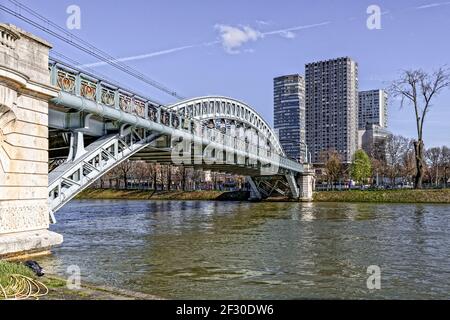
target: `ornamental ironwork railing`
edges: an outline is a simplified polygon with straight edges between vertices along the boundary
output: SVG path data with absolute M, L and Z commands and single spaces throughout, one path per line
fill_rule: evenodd
M 247 137 L 232 135 L 215 128 L 209 128 L 200 120 L 194 118 L 197 111 L 185 110 L 176 111 L 154 101 L 143 97 L 128 90 L 124 89 L 109 81 L 104 80 L 59 61 L 53 60 L 49 65 L 52 85 L 59 87 L 63 91 L 92 101 L 139 117 L 177 130 L 183 130 L 193 134 L 234 149 L 241 150 L 268 162 L 273 162 L 273 156 L 278 156 L 279 165 L 285 168 L 293 170 L 299 170 L 299 164 L 283 156 L 273 145 L 273 141 L 260 141 L 256 143 Z M 249 121 L 253 121 L 255 116 L 242 108 L 241 113 Z M 235 106 L 225 105 L 222 108 L 230 108 Z

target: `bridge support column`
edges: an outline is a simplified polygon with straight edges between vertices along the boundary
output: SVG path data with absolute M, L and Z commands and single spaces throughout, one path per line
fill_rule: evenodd
M 249 200 L 252 201 L 258 201 L 262 200 L 262 196 L 253 178 L 251 177 L 246 177 L 246 180 L 250 187 L 250 195 Z
M 83 132 L 78 130 L 74 130 L 71 134 L 70 139 L 70 149 L 68 159 L 67 157 L 67 162 L 71 162 L 76 160 L 82 156 L 86 153 L 84 146 L 84 134 Z
M 0 258 L 45 251 L 51 247 L 62 242 L 62 236 L 49 231 L 48 187 L 48 100 L 57 96 L 58 91 L 50 85 L 50 77 L 48 67 L 48 58 L 50 45 L 44 41 L 11 25 L 0 24 L 0 162 Z
M 293 199 L 299 199 L 300 195 L 300 192 L 296 181 L 295 180 L 294 174 L 292 172 L 286 175 L 286 179 L 289 185 Z
M 315 182 L 315 175 L 314 171 L 307 166 L 305 164 L 305 171 L 301 173 L 299 173 L 297 181 L 300 191 L 300 195 L 299 199 L 300 201 L 309 202 L 313 200 L 313 194 Z

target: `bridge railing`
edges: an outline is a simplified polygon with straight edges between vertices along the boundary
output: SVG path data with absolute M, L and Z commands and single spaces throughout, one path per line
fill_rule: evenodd
M 191 118 L 188 116 L 180 114 L 160 104 L 120 87 L 109 81 L 102 80 L 95 76 L 55 60 L 50 62 L 49 67 L 51 78 L 51 83 L 55 86 L 59 87 L 62 91 L 84 98 L 111 108 L 117 109 L 122 111 L 172 128 L 186 131 L 192 134 L 197 134 L 205 139 L 212 142 L 221 143 L 226 147 L 230 147 L 239 150 L 244 150 L 249 154 L 270 162 L 275 154 L 273 150 L 270 146 L 256 144 L 247 140 L 243 137 L 229 135 L 217 129 L 207 128 L 200 120 Z M 287 168 L 295 168 L 299 164 L 284 157 L 280 157 L 280 164 Z

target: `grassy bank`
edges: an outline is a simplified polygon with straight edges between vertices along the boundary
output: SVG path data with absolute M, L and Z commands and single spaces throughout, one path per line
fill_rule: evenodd
M 139 200 L 210 200 L 214 200 L 222 194 L 222 192 L 214 191 L 194 191 L 190 192 L 174 191 L 156 191 L 126 190 L 104 189 L 88 189 L 79 194 L 77 199 L 116 199 Z
M 228 201 L 233 200 L 242 201 L 248 199 L 248 194 L 244 192 L 232 192 L 210 191 L 157 191 L 127 190 L 105 189 L 87 189 L 78 195 L 77 199 L 107 199 L 112 200 L 116 199 L 137 200 L 210 200 L 219 200 Z
M 357 190 L 349 191 L 327 191 L 314 193 L 314 201 L 319 202 L 363 202 L 386 203 L 450 203 L 450 189 L 441 190 L 395 190 L 361 191 Z M 217 201 L 246 201 L 249 195 L 245 192 L 198 191 L 156 191 L 126 190 L 104 189 L 87 189 L 76 198 L 81 199 L 104 199 L 115 200 L 119 199 L 130 200 L 194 200 Z M 292 201 L 286 198 L 271 198 L 265 201 Z
M 363 202 L 386 203 L 450 203 L 450 189 L 444 189 L 442 190 L 390 190 L 368 191 L 360 191 L 356 190 L 352 191 L 332 191 L 316 192 L 314 195 L 314 201 L 321 202 Z
M 28 268 L 20 264 L 12 263 L 0 260 L 0 299 L 2 295 L 1 287 L 6 287 L 9 283 L 11 274 L 12 275 L 19 274 L 27 277 L 34 278 L 34 275 L 32 271 Z

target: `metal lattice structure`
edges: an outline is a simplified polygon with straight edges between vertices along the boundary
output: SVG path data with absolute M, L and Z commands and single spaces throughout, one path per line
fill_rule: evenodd
M 127 159 L 133 154 L 146 147 L 158 137 L 159 133 L 153 133 L 143 130 L 140 133 L 130 128 L 127 133 L 108 135 L 89 145 L 86 149 L 78 151 L 82 154 L 72 161 L 67 161 L 49 173 L 49 201 L 51 214 L 55 212 L 79 193 L 110 170 Z
M 232 98 L 220 96 L 207 96 L 186 100 L 170 106 L 168 108 L 175 111 L 179 114 L 190 117 L 203 122 L 214 121 L 214 126 L 221 130 L 220 125 L 224 126 L 225 131 L 231 126 L 235 126 L 240 128 L 247 129 L 251 128 L 255 133 L 263 135 L 274 148 L 274 152 L 284 157 L 283 150 L 274 131 L 266 121 L 251 107 L 247 104 Z
M 200 146 L 202 150 L 206 148 L 214 148 L 233 155 L 231 161 L 220 165 L 201 163 L 200 166 L 206 170 L 212 170 L 250 174 L 256 181 L 249 184 L 262 190 L 258 194 L 262 197 L 269 196 L 281 183 L 290 188 L 292 196 L 297 197 L 298 193 L 294 176 L 303 171 L 303 165 L 285 157 L 277 137 L 265 120 L 249 105 L 231 98 L 221 97 L 205 97 L 187 100 L 170 106 L 164 106 L 131 92 L 111 83 L 58 62 L 51 62 L 50 69 L 52 84 L 60 88 L 59 98 L 52 99 L 49 112 L 49 130 L 71 136 L 67 161 L 53 169 L 49 176 L 49 201 L 52 214 L 96 180 L 123 161 L 130 159 L 153 161 L 162 161 L 160 157 L 162 152 L 165 160 L 171 162 L 171 152 L 182 140 Z M 260 182 L 257 176 L 277 176 L 271 189 L 267 185 L 271 179 L 265 178 Z M 154 144 L 155 138 L 166 137 L 164 145 Z M 86 137 L 95 139 L 84 149 Z M 60 159 L 52 163 L 61 163 Z M 271 171 L 264 170 L 271 166 Z

